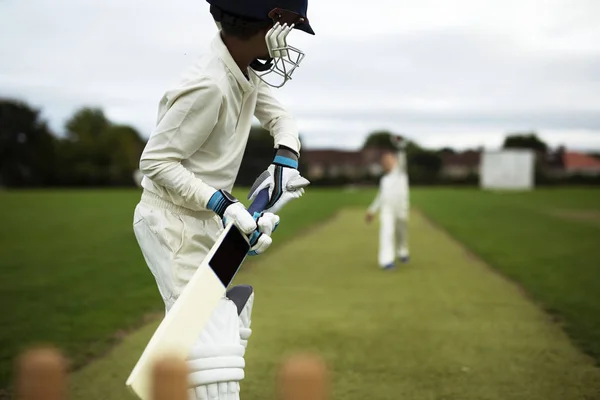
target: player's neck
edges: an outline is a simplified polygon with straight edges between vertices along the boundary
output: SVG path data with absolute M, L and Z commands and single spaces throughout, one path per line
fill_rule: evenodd
M 242 72 L 246 73 L 247 70 L 251 62 L 258 57 L 248 49 L 248 46 L 238 39 L 222 35 L 222 39 L 230 54 L 235 62 L 238 66 Z

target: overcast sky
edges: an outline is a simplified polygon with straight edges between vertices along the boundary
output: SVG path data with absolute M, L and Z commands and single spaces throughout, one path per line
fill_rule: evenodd
M 464 148 L 476 146 L 499 147 L 506 131 L 537 130 L 551 145 L 566 144 L 569 148 L 600 150 L 600 0 L 371 0 L 367 1 L 311 0 L 308 16 L 317 36 L 297 31 L 289 37 L 289 43 L 304 50 L 307 56 L 291 82 L 277 92 L 298 119 L 306 147 L 358 147 L 371 129 L 388 129 L 405 134 L 423 145 Z M 152 130 L 160 97 L 217 32 L 204 0 L 53 0 L 0 0 L 0 95 L 21 98 L 41 108 L 55 130 L 60 132 L 66 118 L 79 106 L 101 106 L 111 120 L 131 124 L 147 137 Z

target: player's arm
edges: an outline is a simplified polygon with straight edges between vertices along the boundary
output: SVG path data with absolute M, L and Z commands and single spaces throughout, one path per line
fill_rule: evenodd
M 298 136 L 298 131 L 296 121 L 280 102 L 274 97 L 269 87 L 263 82 L 259 82 L 258 93 L 255 115 L 263 128 L 269 131 L 274 139 L 275 155 L 273 161 L 266 171 L 258 178 L 250 190 L 249 199 L 253 200 L 262 189 L 269 187 L 270 200 L 267 209 L 275 213 L 285 204 L 292 199 L 300 197 L 304 191 L 304 187 L 308 186 L 309 181 L 302 177 L 298 170 L 298 165 L 301 145 Z
M 297 125 L 295 119 L 279 101 L 274 96 L 269 86 L 261 81 L 258 87 L 258 91 L 257 104 L 255 110 L 255 115 L 262 127 L 270 132 L 274 139 L 274 147 L 278 149 L 284 147 L 289 149 L 299 155 L 301 148 Z
M 381 189 L 379 189 L 373 201 L 369 206 L 367 210 L 366 217 L 365 216 L 367 223 L 371 222 L 376 213 L 378 212 L 381 206 Z
M 225 191 L 217 190 L 204 182 L 183 166 L 181 162 L 189 157 L 202 147 L 217 123 L 223 96 L 217 84 L 211 81 L 207 81 L 177 98 L 160 121 L 150 137 L 141 156 L 140 171 L 151 180 L 181 196 L 185 201 L 213 211 L 223 218 L 230 218 L 244 233 L 249 233 L 256 229 L 256 222 L 238 200 Z

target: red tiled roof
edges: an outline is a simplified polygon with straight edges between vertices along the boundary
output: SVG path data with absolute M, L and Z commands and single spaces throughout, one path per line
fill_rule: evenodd
M 583 169 L 595 168 L 600 169 L 600 160 L 597 159 L 589 155 L 583 153 L 569 152 L 565 152 L 563 155 L 563 161 L 565 168 L 570 169 L 578 169 L 585 168 Z

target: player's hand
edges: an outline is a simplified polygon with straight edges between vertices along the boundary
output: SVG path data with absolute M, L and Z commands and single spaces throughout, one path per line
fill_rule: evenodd
M 258 227 L 255 219 L 239 201 L 229 193 L 223 190 L 218 190 L 213 194 L 206 207 L 213 211 L 223 219 L 223 223 L 225 224 L 229 221 L 233 222 L 238 228 L 242 232 L 247 235 L 252 234 Z
M 248 198 L 252 201 L 263 189 L 268 188 L 269 192 L 269 202 L 266 207 L 266 211 L 276 213 L 286 204 L 290 201 L 301 197 L 304 193 L 304 188 L 310 184 L 308 180 L 300 175 L 298 169 L 298 155 L 290 149 L 281 147 L 278 151 L 272 164 L 257 179 L 250 190 Z
M 252 256 L 264 253 L 269 248 L 272 243 L 272 239 L 271 236 L 279 224 L 280 218 L 279 216 L 269 212 L 263 212 L 261 213 L 255 213 L 254 218 L 257 224 L 258 229 L 254 231 L 250 238 L 251 249 L 248 254 Z
M 368 212 L 367 212 L 365 216 L 365 220 L 367 224 L 369 224 L 373 221 L 374 215 L 372 213 Z

